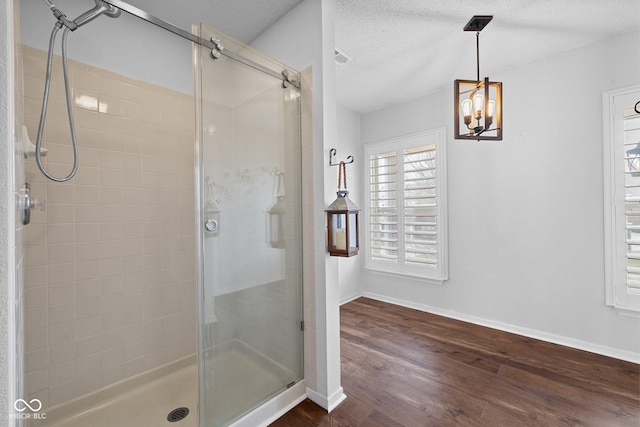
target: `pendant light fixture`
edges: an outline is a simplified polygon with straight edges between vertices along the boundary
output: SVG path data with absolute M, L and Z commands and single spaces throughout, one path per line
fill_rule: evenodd
M 493 16 L 488 15 L 476 15 L 464 26 L 464 31 L 476 31 L 476 48 L 477 76 L 476 80 L 463 80 L 459 79 L 454 81 L 454 127 L 455 139 L 479 140 L 490 140 L 497 141 L 502 140 L 502 129 L 503 125 L 502 114 L 502 82 L 491 82 L 488 77 L 480 80 L 479 53 L 479 33 L 492 20 Z

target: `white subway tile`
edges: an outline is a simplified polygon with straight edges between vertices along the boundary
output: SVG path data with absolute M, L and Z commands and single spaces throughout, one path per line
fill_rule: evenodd
M 48 311 L 48 325 L 55 325 L 68 322 L 75 320 L 75 302 L 66 303 L 55 305 L 50 305 Z
M 49 380 L 48 369 L 41 369 L 41 370 L 30 372 L 25 375 L 25 386 L 26 390 L 30 393 L 34 393 L 49 388 Z
M 75 301 L 75 281 L 70 281 L 70 282 L 53 285 L 53 284 L 49 286 L 48 299 L 49 308 L 50 307 L 60 304 L 67 303 L 71 303 Z
M 83 318 L 76 321 L 76 337 L 78 340 L 89 337 L 97 335 L 101 332 L 101 319 L 99 315 L 95 315 L 95 316 Z
M 105 314 L 101 316 L 101 332 L 109 332 L 121 329 L 124 327 L 124 314 L 122 310 L 114 312 Z
M 49 366 L 49 353 L 47 348 L 43 348 L 38 350 L 31 352 L 26 353 L 25 358 L 25 368 L 26 372 L 32 372 L 44 369 Z
M 96 296 L 76 301 L 76 319 L 78 320 L 91 317 L 98 316 L 100 312 L 100 297 Z
M 78 339 L 76 343 L 76 352 L 78 359 L 86 358 L 88 356 L 95 355 L 99 355 L 102 349 L 101 344 L 101 335 L 94 335 L 84 338 Z M 100 370 L 99 358 L 98 363 L 97 370 Z M 76 371 L 80 371 L 80 366 L 78 366 Z
M 58 365 L 64 363 L 72 362 L 74 365 L 74 369 L 75 371 L 76 353 L 76 342 L 71 342 L 49 347 L 49 362 L 50 366 Z
M 75 238 L 75 228 L 73 224 L 49 224 L 46 229 L 46 235 L 48 244 L 52 244 L 73 243 Z
M 75 185 L 75 199 L 77 204 L 85 205 L 86 204 L 92 205 L 96 205 L 100 203 L 101 188 L 96 185 Z M 76 228 L 77 226 L 80 224 L 76 224 Z
M 25 327 L 25 333 L 28 332 L 30 336 L 32 331 L 46 327 L 48 323 L 48 306 L 42 306 L 42 307 L 30 309 L 27 308 L 24 315 Z M 25 300 L 29 301 L 25 294 Z
M 49 285 L 53 285 L 63 283 L 73 282 L 75 276 L 73 266 L 73 262 L 68 264 L 49 264 L 49 267 L 47 269 L 47 273 L 49 280 Z
M 79 281 L 86 280 L 95 279 L 99 277 L 99 264 L 97 260 L 89 260 L 75 263 L 76 269 L 76 279 Z
M 64 343 L 69 342 L 75 339 L 75 322 L 68 322 L 62 324 L 50 326 L 48 328 L 48 345 L 53 346 Z
M 48 264 L 55 264 L 72 263 L 75 259 L 75 245 L 72 243 L 66 243 L 64 244 L 49 244 L 47 248 L 48 250 Z
M 122 293 L 115 293 L 117 294 L 103 295 L 99 297 L 100 303 L 100 313 L 103 314 L 114 312 L 122 309 Z

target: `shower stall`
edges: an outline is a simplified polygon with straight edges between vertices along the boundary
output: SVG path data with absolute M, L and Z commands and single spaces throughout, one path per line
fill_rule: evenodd
M 201 23 L 188 33 L 123 1 L 95 1 L 95 8 L 77 16 L 83 27 L 69 37 L 67 72 L 62 73 L 63 57 L 53 55 L 50 77 L 46 49 L 26 44 L 21 47 L 23 93 L 20 99 L 24 132 L 20 142 L 31 200 L 27 207 L 30 224 L 24 226 L 24 268 L 25 402 L 41 402 L 40 415 L 25 422 L 35 426 L 157 426 L 169 422 L 190 426 L 259 425 L 251 415 L 274 398 L 292 390 L 303 390 L 302 239 L 300 73 Z M 125 74 L 114 57 L 114 67 L 95 66 L 90 59 L 73 56 L 82 32 L 88 44 L 93 36 L 89 28 L 135 26 L 141 37 L 163 38 L 180 48 L 190 65 L 193 90 L 188 93 Z M 36 2 L 47 12 L 49 29 L 65 8 L 78 7 L 77 2 Z M 37 19 L 27 15 L 38 7 L 31 0 L 22 2 L 22 34 L 29 32 Z M 44 92 L 49 99 L 45 124 L 42 109 Z M 55 179 L 48 179 L 39 171 L 43 169 Z M 165 68 L 158 66 L 152 72 L 163 73 Z

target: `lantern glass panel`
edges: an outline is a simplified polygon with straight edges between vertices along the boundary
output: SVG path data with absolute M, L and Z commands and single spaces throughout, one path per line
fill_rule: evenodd
M 346 213 L 333 213 L 332 216 L 332 223 L 333 225 L 331 230 L 332 236 L 333 249 L 338 250 L 346 250 L 347 248 L 346 237 L 347 239 L 346 230 Z
M 357 226 L 357 213 L 349 213 L 349 248 L 357 248 L 358 246 L 357 231 L 358 233 Z

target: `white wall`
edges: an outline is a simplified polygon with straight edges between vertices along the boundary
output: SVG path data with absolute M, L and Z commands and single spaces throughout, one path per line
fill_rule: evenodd
M 402 104 L 362 116 L 362 139 L 365 143 L 443 126 L 447 127 L 448 146 L 450 280 L 442 286 L 434 286 L 409 279 L 394 280 L 367 270 L 363 277 L 364 293 L 376 297 L 622 358 L 640 361 L 640 319 L 621 316 L 605 304 L 604 280 L 601 92 L 640 83 L 639 33 L 629 33 L 490 76 L 494 80 L 503 82 L 505 119 L 503 143 L 453 141 L 452 136 L 452 87 Z M 466 77 L 452 74 L 452 79 Z
M 354 157 L 354 163 L 348 164 L 346 168 L 347 176 L 347 187 L 349 191 L 349 197 L 359 208 L 364 209 L 364 198 L 363 170 L 366 166 L 366 162 L 363 156 L 363 147 L 360 141 L 360 115 L 344 107 L 337 105 L 337 136 L 334 147 L 337 151 L 336 161 L 345 160 L 350 155 Z M 362 295 L 361 277 L 364 258 L 362 253 L 357 256 L 346 258 L 338 258 L 338 264 L 340 303 L 344 303 Z M 333 167 L 332 172 L 335 180 L 333 188 L 337 191 L 337 167 Z M 363 248 L 363 240 L 366 236 L 361 228 L 360 233 L 360 247 Z M 364 221 L 361 217 L 361 227 L 365 226 Z
M 128 13 L 122 12 L 119 18 L 100 17 L 68 35 L 68 57 L 111 71 L 184 93 L 193 94 L 191 42 L 176 36 L 152 24 L 144 22 Z M 51 31 L 55 22 L 54 16 L 43 1 L 20 0 L 22 23 L 22 43 L 47 51 Z M 91 8 L 94 4 L 90 1 L 64 0 L 55 0 L 56 6 L 70 18 L 73 19 Z M 56 53 L 60 53 L 62 30 L 57 35 Z
M 305 0 L 252 42 L 252 46 L 276 59 L 299 70 L 311 67 L 313 99 L 312 111 L 303 111 L 303 136 L 306 121 L 312 123 L 313 145 L 306 145 L 303 137 L 303 208 L 308 221 L 304 229 L 305 329 L 305 377 L 308 387 L 307 392 L 310 398 L 326 409 L 331 410 L 345 398 L 340 382 L 340 367 L 338 261 L 329 257 L 326 248 L 326 231 L 324 210 L 335 197 L 335 171 L 328 166 L 328 154 L 336 139 L 336 121 L 334 39 L 335 0 Z

